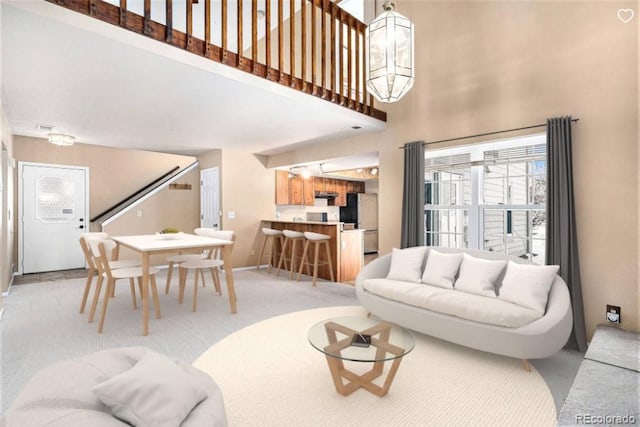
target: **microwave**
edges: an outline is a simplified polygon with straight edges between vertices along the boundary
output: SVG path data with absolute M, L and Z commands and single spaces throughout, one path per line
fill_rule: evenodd
M 328 217 L 327 212 L 307 212 L 306 217 L 307 221 L 311 221 L 326 222 L 328 221 Z

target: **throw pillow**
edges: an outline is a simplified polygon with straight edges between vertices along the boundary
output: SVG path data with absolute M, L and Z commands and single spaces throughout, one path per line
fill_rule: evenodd
M 425 269 L 421 279 L 423 283 L 444 288 L 453 289 L 453 285 L 461 263 L 463 259 L 463 253 L 442 253 L 430 248 Z
M 394 248 L 392 252 L 390 269 L 386 279 L 421 283 L 422 266 L 424 261 L 424 256 L 426 251 L 426 247 L 414 247 L 416 248 L 398 249 Z
M 112 414 L 116 417 L 138 427 L 174 427 L 180 425 L 194 408 L 198 404 L 207 397 L 206 391 L 194 375 L 206 375 L 187 365 L 180 365 L 163 355 L 153 352 L 149 352 L 130 369 L 93 387 L 93 391 L 104 404 L 111 408 Z
M 520 264 L 509 261 L 505 275 L 500 290 L 499 298 L 506 301 L 525 307 L 532 309 L 541 314 L 545 313 L 548 296 L 551 286 L 560 267 L 556 265 L 546 266 L 524 264 Z
M 460 273 L 458 278 L 455 283 L 455 289 L 469 293 L 496 298 L 495 283 L 507 263 L 506 261 L 500 260 L 487 260 L 471 256 L 465 253 L 460 269 Z

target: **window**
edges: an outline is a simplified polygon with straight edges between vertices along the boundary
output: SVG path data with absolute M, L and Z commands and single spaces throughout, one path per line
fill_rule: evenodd
M 545 134 L 443 150 L 429 150 L 425 155 L 425 245 L 430 246 L 442 246 L 488 250 L 518 256 L 544 265 L 545 238 L 546 158 Z

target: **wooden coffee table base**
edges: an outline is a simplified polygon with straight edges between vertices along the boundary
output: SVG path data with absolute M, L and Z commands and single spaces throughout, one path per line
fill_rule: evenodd
M 388 343 L 391 325 L 382 323 L 363 331 L 356 331 L 333 322 L 328 322 L 325 326 L 330 345 L 325 348 L 325 355 L 336 390 L 344 396 L 348 395 L 361 388 L 365 389 L 381 398 L 386 395 L 392 383 L 405 351 L 401 348 Z M 376 357 L 377 361 L 373 362 L 373 368 L 364 374 L 360 375 L 354 373 L 345 368 L 343 359 L 331 356 L 328 354 L 340 354 L 340 351 L 350 346 L 353 335 L 358 333 L 372 336 L 371 346 L 376 348 Z M 397 355 L 393 362 L 382 387 L 372 382 L 383 374 L 385 352 Z M 338 340 L 336 332 L 346 335 L 344 339 Z M 346 384 L 343 380 L 347 380 Z

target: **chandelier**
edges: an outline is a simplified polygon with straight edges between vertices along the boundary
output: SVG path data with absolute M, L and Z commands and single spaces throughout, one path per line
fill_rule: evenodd
M 366 59 L 368 67 L 366 81 L 368 90 L 379 102 L 390 103 L 395 102 L 402 98 L 412 87 L 414 82 L 414 25 L 410 20 L 394 11 L 396 5 L 390 1 L 386 1 L 383 5 L 384 10 L 366 29 Z

